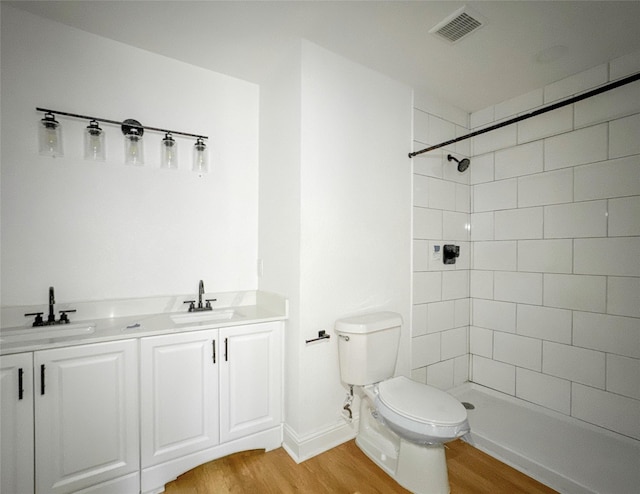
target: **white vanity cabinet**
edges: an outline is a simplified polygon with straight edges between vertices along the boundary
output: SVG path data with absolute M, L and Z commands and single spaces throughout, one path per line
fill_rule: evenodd
M 220 371 L 220 435 L 222 443 L 279 425 L 281 421 L 282 381 L 282 346 L 281 323 L 275 322 L 220 329 L 220 341 L 224 348 Z
M 221 328 L 200 329 L 192 327 L 175 333 L 39 350 L 0 356 L 1 494 L 116 494 L 161 493 L 166 483 L 196 466 L 236 452 L 253 449 L 274 449 L 282 444 L 283 332 L 285 322 L 278 320 Z
M 34 493 L 34 433 L 33 410 L 33 356 L 31 352 L 0 357 L 0 436 L 1 440 L 0 463 L 0 493 L 6 494 L 19 493 Z
M 215 329 L 187 331 L 175 334 L 142 338 L 140 342 L 141 356 L 141 446 L 142 467 L 141 493 L 158 493 L 163 491 L 165 484 L 185 472 L 199 465 L 235 452 L 252 449 L 273 449 L 281 445 L 283 322 L 277 321 Z
M 124 340 L 39 351 L 34 352 L 35 449 L 36 493 L 67 493 L 80 491 L 100 493 L 105 492 L 134 493 L 139 491 L 138 389 L 137 340 Z
M 145 338 L 141 339 L 140 353 L 141 359 L 141 458 L 142 469 L 207 448 L 215 446 L 219 443 L 218 414 L 218 384 L 219 352 L 217 346 L 218 329 Z

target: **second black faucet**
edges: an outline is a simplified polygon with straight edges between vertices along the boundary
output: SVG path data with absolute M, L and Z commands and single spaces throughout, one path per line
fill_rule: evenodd
M 77 311 L 74 309 L 60 310 L 60 319 L 56 321 L 54 307 L 55 301 L 54 288 L 52 285 L 49 289 L 49 307 L 47 321 L 45 322 L 42 316 L 43 312 L 29 313 L 25 314 L 25 316 L 35 316 L 35 319 L 32 325 L 34 327 L 59 324 L 68 324 L 70 321 L 67 314 L 68 313 Z
M 183 302 L 190 304 L 188 311 L 191 312 L 203 311 L 212 310 L 211 302 L 218 300 L 214 298 L 212 299 L 205 299 L 206 305 L 203 306 L 202 298 L 203 298 L 205 292 L 203 280 L 199 280 L 198 299 L 198 303 L 196 307 L 195 300 L 188 300 Z

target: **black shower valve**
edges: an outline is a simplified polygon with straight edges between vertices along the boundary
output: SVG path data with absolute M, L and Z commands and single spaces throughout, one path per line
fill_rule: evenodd
M 460 254 L 460 248 L 458 245 L 448 244 L 443 245 L 443 264 L 455 264 L 457 258 Z

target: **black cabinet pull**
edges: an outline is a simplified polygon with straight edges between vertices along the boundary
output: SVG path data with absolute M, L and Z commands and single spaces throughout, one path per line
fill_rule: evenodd
M 22 400 L 24 395 L 23 382 L 24 369 L 20 368 L 18 370 L 18 400 Z
M 40 392 L 41 390 L 41 395 L 44 395 L 45 393 L 45 366 L 43 363 L 40 367 L 40 379 L 41 387 Z
M 225 338 L 225 361 L 228 361 L 228 340 L 229 339 Z
M 213 356 L 212 354 L 213 364 L 217 363 L 216 362 L 216 344 L 215 340 L 216 339 L 212 340 L 212 344 Z

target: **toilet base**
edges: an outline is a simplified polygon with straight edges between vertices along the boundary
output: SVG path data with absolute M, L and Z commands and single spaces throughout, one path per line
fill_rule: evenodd
M 365 391 L 362 396 L 360 407 L 360 421 L 356 444 L 367 456 L 399 484 L 416 494 L 449 494 L 450 490 L 444 448 L 444 444 L 424 445 L 418 445 L 400 437 L 375 418 L 376 413 L 369 393 Z
M 398 483 L 415 494 L 449 494 L 450 490 L 445 453 L 443 444 L 425 445 L 420 445 L 401 439 L 396 473 L 392 476 Z

